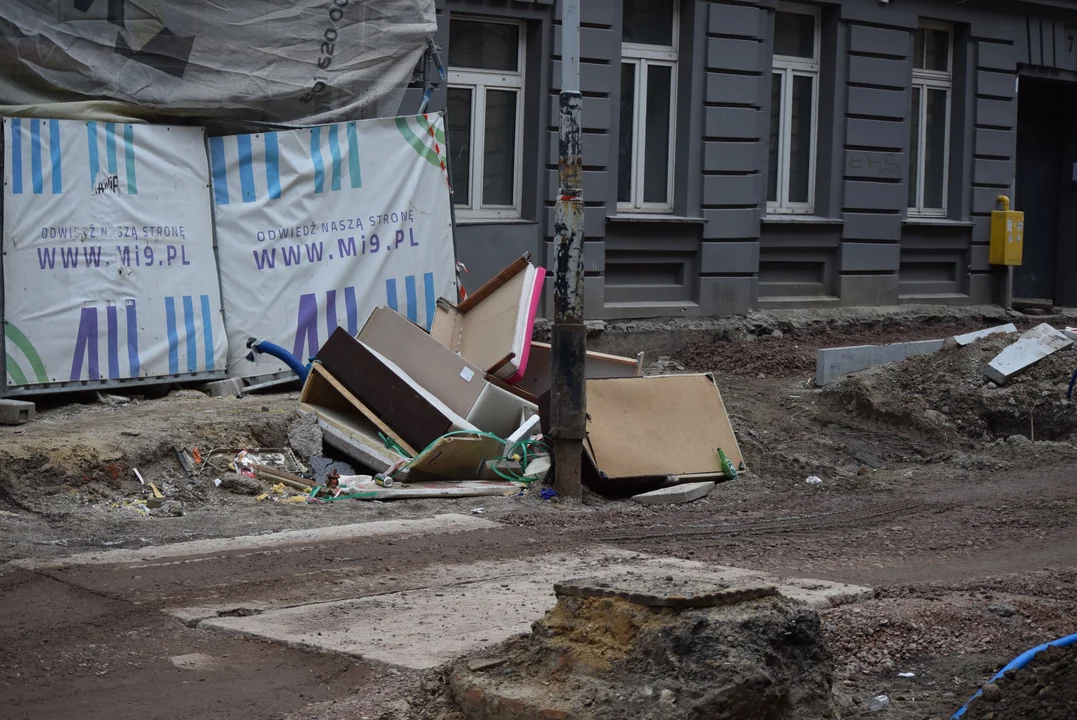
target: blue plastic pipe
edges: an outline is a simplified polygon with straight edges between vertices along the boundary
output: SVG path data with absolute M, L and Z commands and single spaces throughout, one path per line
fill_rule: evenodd
M 1076 369 L 1071 377 L 1066 395 L 1067 399 L 1072 399 L 1072 395 L 1074 388 L 1077 383 L 1077 371 Z
M 251 349 L 256 352 L 270 355 L 282 361 L 298 376 L 301 381 L 305 382 L 309 371 L 308 367 L 303 365 L 300 360 L 284 348 L 274 343 L 265 340 L 261 340 L 251 344 Z
M 993 682 L 1001 678 L 1005 673 L 1021 669 L 1027 666 L 1036 655 L 1049 647 L 1055 646 L 1060 647 L 1067 647 L 1077 644 L 1077 634 L 1075 634 L 1049 642 L 1027 651 L 1016 658 L 1000 670 L 989 682 Z M 956 720 L 964 715 L 970 703 L 982 694 L 982 690 L 978 690 L 952 717 L 952 720 Z

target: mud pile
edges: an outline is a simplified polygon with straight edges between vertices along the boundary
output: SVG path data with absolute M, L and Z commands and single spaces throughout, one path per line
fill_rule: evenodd
M 1066 648 L 1052 647 L 1037 654 L 1026 668 L 1007 674 L 999 680 L 985 687 L 982 695 L 971 702 L 964 716 L 968 720 L 1070 720 L 1077 717 L 1077 647 Z
M 983 373 L 985 366 L 1004 348 L 1015 341 L 1016 335 L 988 337 L 965 347 L 949 346 L 934 354 L 920 356 L 860 373 L 828 387 L 821 395 L 834 407 L 867 419 L 936 436 L 960 436 L 988 440 L 1020 435 L 1036 440 L 1066 440 L 1077 432 L 1077 406 L 1065 399 L 1068 382 L 1077 365 L 1077 353 L 1071 347 L 1058 351 L 1001 387 L 987 379 Z
M 483 658 L 463 662 L 452 670 L 452 689 L 468 720 L 545 717 L 611 719 L 688 719 L 795 720 L 834 716 L 831 701 L 832 659 L 823 642 L 818 614 L 811 608 L 777 596 L 703 609 L 650 608 L 621 598 L 560 596 L 554 609 L 534 625 L 532 634 L 483 653 Z

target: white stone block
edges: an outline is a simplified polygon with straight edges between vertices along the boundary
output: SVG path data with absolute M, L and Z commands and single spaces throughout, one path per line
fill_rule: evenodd
M 960 335 L 954 336 L 954 340 L 961 346 L 966 346 L 980 339 L 997 334 L 1008 334 L 1017 332 L 1017 327 L 1012 323 L 989 328 Z
M 984 372 L 989 379 L 1000 385 L 1004 384 L 1012 378 L 1032 365 L 1059 350 L 1072 345 L 1073 341 L 1048 324 L 1044 323 L 1033 328 L 1022 335 L 1018 341 L 1006 348 L 989 363 Z
M 645 505 L 676 504 L 688 503 L 706 496 L 714 489 L 715 483 L 709 480 L 708 482 L 688 483 L 660 489 L 637 495 L 632 498 L 635 502 Z

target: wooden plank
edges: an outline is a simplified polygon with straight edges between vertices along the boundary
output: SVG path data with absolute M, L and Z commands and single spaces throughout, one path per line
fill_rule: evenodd
M 476 305 L 503 285 L 514 276 L 526 268 L 530 260 L 530 253 L 527 252 L 504 269 L 473 293 L 468 295 L 457 307 L 458 312 L 465 314 Z
M 257 475 L 269 481 L 282 483 L 289 487 L 296 489 L 309 491 L 312 487 L 311 482 L 303 478 L 281 470 L 262 465 L 255 464 L 251 467 Z
M 356 410 L 380 430 L 397 443 L 410 455 L 414 456 L 419 452 L 385 423 L 319 363 L 314 363 L 300 398 L 300 403 L 317 404 L 311 401 L 312 383 L 318 382 L 315 377 L 319 378 L 325 381 Z
M 516 357 L 516 352 L 511 352 L 493 364 L 486 372 L 490 375 L 494 375 L 512 360 Z
M 403 484 L 398 484 L 387 488 L 371 483 L 354 492 L 350 492 L 338 499 L 377 500 L 499 496 L 510 496 L 518 493 L 522 485 L 507 481 L 469 481 L 456 483 L 440 481 Z

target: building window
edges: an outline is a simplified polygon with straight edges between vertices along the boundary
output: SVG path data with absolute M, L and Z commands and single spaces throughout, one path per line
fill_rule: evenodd
M 816 158 L 816 136 L 820 41 L 820 16 L 818 8 L 781 3 L 775 15 L 773 69 L 772 73 L 768 197 L 768 213 L 814 213 L 814 182 Z
M 674 181 L 674 131 L 676 98 L 678 14 L 677 3 L 670 0 L 623 0 L 618 177 L 618 210 L 631 211 L 671 212 Z
M 524 62 L 524 37 L 522 24 L 508 21 L 454 17 L 450 17 L 449 66 L 447 109 L 448 143 L 455 205 L 461 218 L 519 218 L 520 212 Z
M 952 32 L 949 26 L 925 24 L 915 32 L 912 95 L 908 212 L 913 215 L 945 217 L 947 212 L 947 198 L 950 108 L 950 96 L 952 84 Z

